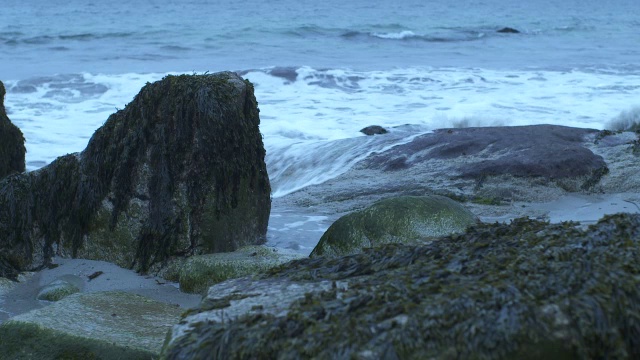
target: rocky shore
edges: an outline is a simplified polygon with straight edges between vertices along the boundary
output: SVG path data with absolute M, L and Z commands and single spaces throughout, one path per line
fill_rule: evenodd
M 637 358 L 640 348 L 635 336 L 640 330 L 637 264 L 640 257 L 640 136 L 634 131 L 603 131 L 546 125 L 511 127 L 443 129 L 415 136 L 409 142 L 369 156 L 331 180 L 271 200 L 256 100 L 250 83 L 229 72 L 197 76 L 172 76 L 144 87 L 131 104 L 109 118 L 82 153 L 66 155 L 41 170 L 24 174 L 24 159 L 0 181 L 0 354 L 11 359 L 99 358 L 103 359 L 318 358 L 396 359 L 429 358 L 538 359 Z M 319 244 L 309 258 L 299 253 L 270 249 L 267 228 L 289 213 L 321 216 L 328 230 L 300 240 Z M 408 128 L 377 130 L 373 136 L 386 136 Z M 345 145 L 366 141 L 366 136 L 338 141 Z M 18 150 L 25 139 L 14 132 Z M 12 157 L 3 149 L 0 165 Z M 554 224 L 548 221 L 581 220 Z

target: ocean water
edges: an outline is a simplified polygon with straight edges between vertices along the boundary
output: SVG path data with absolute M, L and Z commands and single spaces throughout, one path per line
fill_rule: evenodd
M 382 0 L 374 2 L 362 0 L 286 0 L 233 2 L 208 0 L 1 0 L 0 23 L 0 78 L 7 88 L 5 103 L 10 118 L 26 135 L 28 171 L 40 168 L 61 155 L 83 150 L 94 131 L 115 111 L 124 107 L 146 82 L 156 81 L 168 74 L 237 71 L 255 84 L 274 198 L 337 175 L 368 154 L 406 141 L 417 135 L 437 128 L 457 126 L 506 126 L 544 123 L 603 129 L 617 123 L 640 121 L 640 0 L 534 0 L 526 2 L 491 0 Z M 361 136 L 360 128 L 374 124 L 393 129 L 388 136 L 371 137 L 358 146 L 341 145 L 340 140 Z M 520 30 L 518 34 L 496 32 L 505 26 Z

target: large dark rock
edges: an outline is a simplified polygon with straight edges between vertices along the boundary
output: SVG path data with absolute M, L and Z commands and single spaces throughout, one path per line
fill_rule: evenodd
M 264 160 L 265 153 L 259 128 L 258 109 L 251 84 L 233 73 L 225 72 L 211 75 L 193 76 L 169 76 L 153 84 L 147 84 L 126 108 L 110 116 L 104 126 L 96 130 L 84 152 L 62 156 L 46 167 L 30 173 L 10 176 L 0 182 L 0 276 L 15 276 L 17 271 L 37 269 L 48 263 L 51 256 L 56 255 L 104 260 L 141 271 L 151 270 L 172 256 L 231 251 L 241 246 L 264 243 L 270 209 L 270 187 Z
M 0 179 L 12 173 L 25 171 L 25 156 L 26 150 L 24 144 L 24 138 L 22 132 L 11 122 L 7 116 L 4 104 L 4 98 L 6 91 L 3 83 L 0 81 Z
M 640 182 L 628 183 L 639 167 L 627 144 L 609 145 L 602 142 L 594 144 L 598 130 L 549 125 L 529 126 L 441 129 L 414 137 L 409 141 L 370 155 L 342 174 L 321 184 L 310 186 L 276 200 L 288 206 L 321 206 L 331 212 L 342 213 L 362 208 L 380 199 L 393 196 L 435 194 L 448 196 L 463 202 L 498 205 L 521 201 L 526 202 L 551 201 L 569 192 L 640 191 Z M 625 164 L 623 168 L 615 167 L 615 174 L 610 174 L 608 165 L 603 156 L 607 156 L 612 164 Z M 343 140 L 353 142 L 353 148 L 361 138 Z M 400 128 L 393 133 L 400 133 Z
M 216 353 L 216 358 L 233 359 L 307 358 L 342 359 L 632 359 L 640 357 L 640 293 L 637 275 L 640 271 L 640 214 L 620 214 L 606 217 L 585 229 L 575 223 L 551 224 L 521 218 L 510 224 L 484 224 L 470 229 L 466 234 L 447 237 L 423 246 L 390 245 L 366 250 L 361 254 L 332 259 L 322 257 L 295 261 L 274 270 L 258 281 L 250 279 L 232 280 L 212 287 L 200 307 L 184 315 L 168 336 L 161 359 L 205 359 Z
M 382 161 L 387 170 L 393 171 L 393 162 L 384 159 L 410 153 L 412 158 L 404 162 L 406 167 L 431 160 L 451 160 L 465 158 L 472 158 L 477 161 L 451 162 L 458 176 L 456 177 L 478 179 L 488 176 L 510 175 L 516 177 L 541 177 L 549 179 L 575 178 L 584 176 L 601 175 L 606 172 L 606 165 L 603 159 L 585 147 L 583 143 L 586 135 L 596 131 L 592 130 L 549 125 L 538 125 L 534 126 L 490 127 L 436 130 L 433 134 L 418 137 L 414 141 L 393 148 L 389 152 L 371 160 L 368 166 L 378 166 Z

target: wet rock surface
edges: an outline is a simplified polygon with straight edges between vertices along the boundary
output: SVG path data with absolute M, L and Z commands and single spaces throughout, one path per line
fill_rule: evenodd
M 126 108 L 110 116 L 104 126 L 97 130 L 83 152 L 64 156 L 38 171 L 6 177 L 0 184 L 0 276 L 15 278 L 19 271 L 41 269 L 53 255 L 104 260 L 140 271 L 157 270 L 169 257 L 234 250 L 241 246 L 264 243 L 270 209 L 270 187 L 264 160 L 265 153 L 259 128 L 258 109 L 251 84 L 233 73 L 226 72 L 209 75 L 191 76 L 169 76 L 153 84 L 147 84 Z
M 638 358 L 640 346 L 636 335 L 640 329 L 640 292 L 637 277 L 640 261 L 640 214 L 621 214 L 606 217 L 585 229 L 576 223 L 551 224 L 527 219 L 519 219 L 510 224 L 484 224 L 471 228 L 467 233 L 443 238 L 424 246 L 391 245 L 365 250 L 361 254 L 331 259 L 322 257 L 295 261 L 271 271 L 260 281 L 233 280 L 211 289 L 199 308 L 187 314 L 172 330 L 162 354 L 164 359 L 206 358 L 207 354 L 216 354 L 222 358 L 304 358 L 310 356 L 321 358 L 433 358 L 535 359 Z M 273 306 L 263 298 L 269 291 L 279 301 Z M 282 292 L 292 293 L 289 300 L 277 295 Z
M 630 132 L 622 132 L 604 136 L 596 130 L 549 125 L 506 127 L 443 129 L 417 136 L 411 141 L 369 156 L 338 177 L 317 185 L 313 185 L 274 200 L 277 207 L 302 208 L 324 214 L 343 214 L 363 208 L 380 199 L 402 195 L 443 195 L 464 203 L 477 215 L 483 216 L 500 212 L 495 208 L 508 206 L 515 202 L 549 202 L 571 193 L 601 193 L 640 192 L 640 180 L 632 173 L 640 171 L 640 164 L 633 152 L 633 142 L 637 140 L 637 134 Z M 520 209 L 510 208 L 511 212 L 524 215 Z
M 26 150 L 24 144 L 24 138 L 22 132 L 8 118 L 4 104 L 4 99 L 6 92 L 4 84 L 0 81 L 0 179 L 12 173 L 21 172 L 25 172 L 25 156 Z

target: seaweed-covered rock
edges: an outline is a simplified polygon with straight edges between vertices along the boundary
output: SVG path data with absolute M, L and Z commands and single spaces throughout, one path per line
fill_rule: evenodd
M 270 187 L 264 159 L 265 153 L 259 128 L 259 112 L 251 84 L 233 73 L 224 72 L 210 75 L 190 76 L 167 76 L 162 80 L 145 86 L 126 108 L 110 116 L 105 125 L 98 129 L 83 152 L 64 156 L 38 171 L 6 177 L 0 184 L 0 276 L 14 277 L 17 271 L 40 268 L 54 255 L 68 256 L 110 261 L 124 267 L 145 271 L 173 256 L 230 251 L 243 245 L 264 243 L 270 209 Z
M 619 214 L 606 217 L 585 229 L 576 223 L 551 224 L 520 218 L 509 224 L 483 224 L 470 228 L 465 234 L 449 236 L 422 246 L 390 244 L 366 250 L 360 254 L 331 259 L 322 257 L 294 261 L 272 271 L 261 280 L 243 284 L 239 279 L 219 284 L 209 292 L 199 308 L 187 314 L 171 331 L 162 353 L 163 359 L 198 359 L 210 354 L 227 359 L 307 358 L 414 359 L 634 359 L 640 357 L 640 280 L 640 214 Z M 272 306 L 246 305 L 271 296 L 278 297 L 279 303 Z M 291 291 L 288 299 L 281 292 L 296 289 L 296 284 L 303 292 Z
M 179 317 L 181 310 L 171 305 L 151 300 L 141 296 L 122 292 L 96 292 L 87 294 L 75 294 L 46 307 L 13 317 L 0 325 L 0 352 L 2 359 L 114 359 L 147 359 L 157 358 L 167 331 Z
M 181 264 L 176 264 L 175 276 L 164 276 L 165 278 L 179 282 L 181 291 L 191 293 L 205 293 L 210 286 L 229 279 L 252 275 L 259 273 L 292 260 L 302 258 L 301 254 L 284 254 L 263 246 L 247 246 L 233 252 L 199 255 L 193 256 L 183 260 Z
M 6 91 L 3 83 L 0 80 L 0 178 L 12 173 L 25 171 L 25 156 L 26 150 L 24 144 L 24 138 L 22 132 L 8 118 L 4 105 L 4 98 Z
M 58 301 L 70 295 L 80 292 L 80 287 L 72 282 L 65 279 L 57 279 L 42 288 L 38 293 L 36 297 L 38 300 L 53 301 Z
M 431 196 L 406 196 L 384 199 L 363 210 L 346 215 L 334 222 L 324 234 L 310 256 L 342 256 L 360 252 L 363 248 L 377 246 L 387 243 L 413 243 L 431 238 L 464 232 L 467 227 L 476 224 L 478 220 L 472 213 L 463 206 L 447 197 L 435 195 Z

